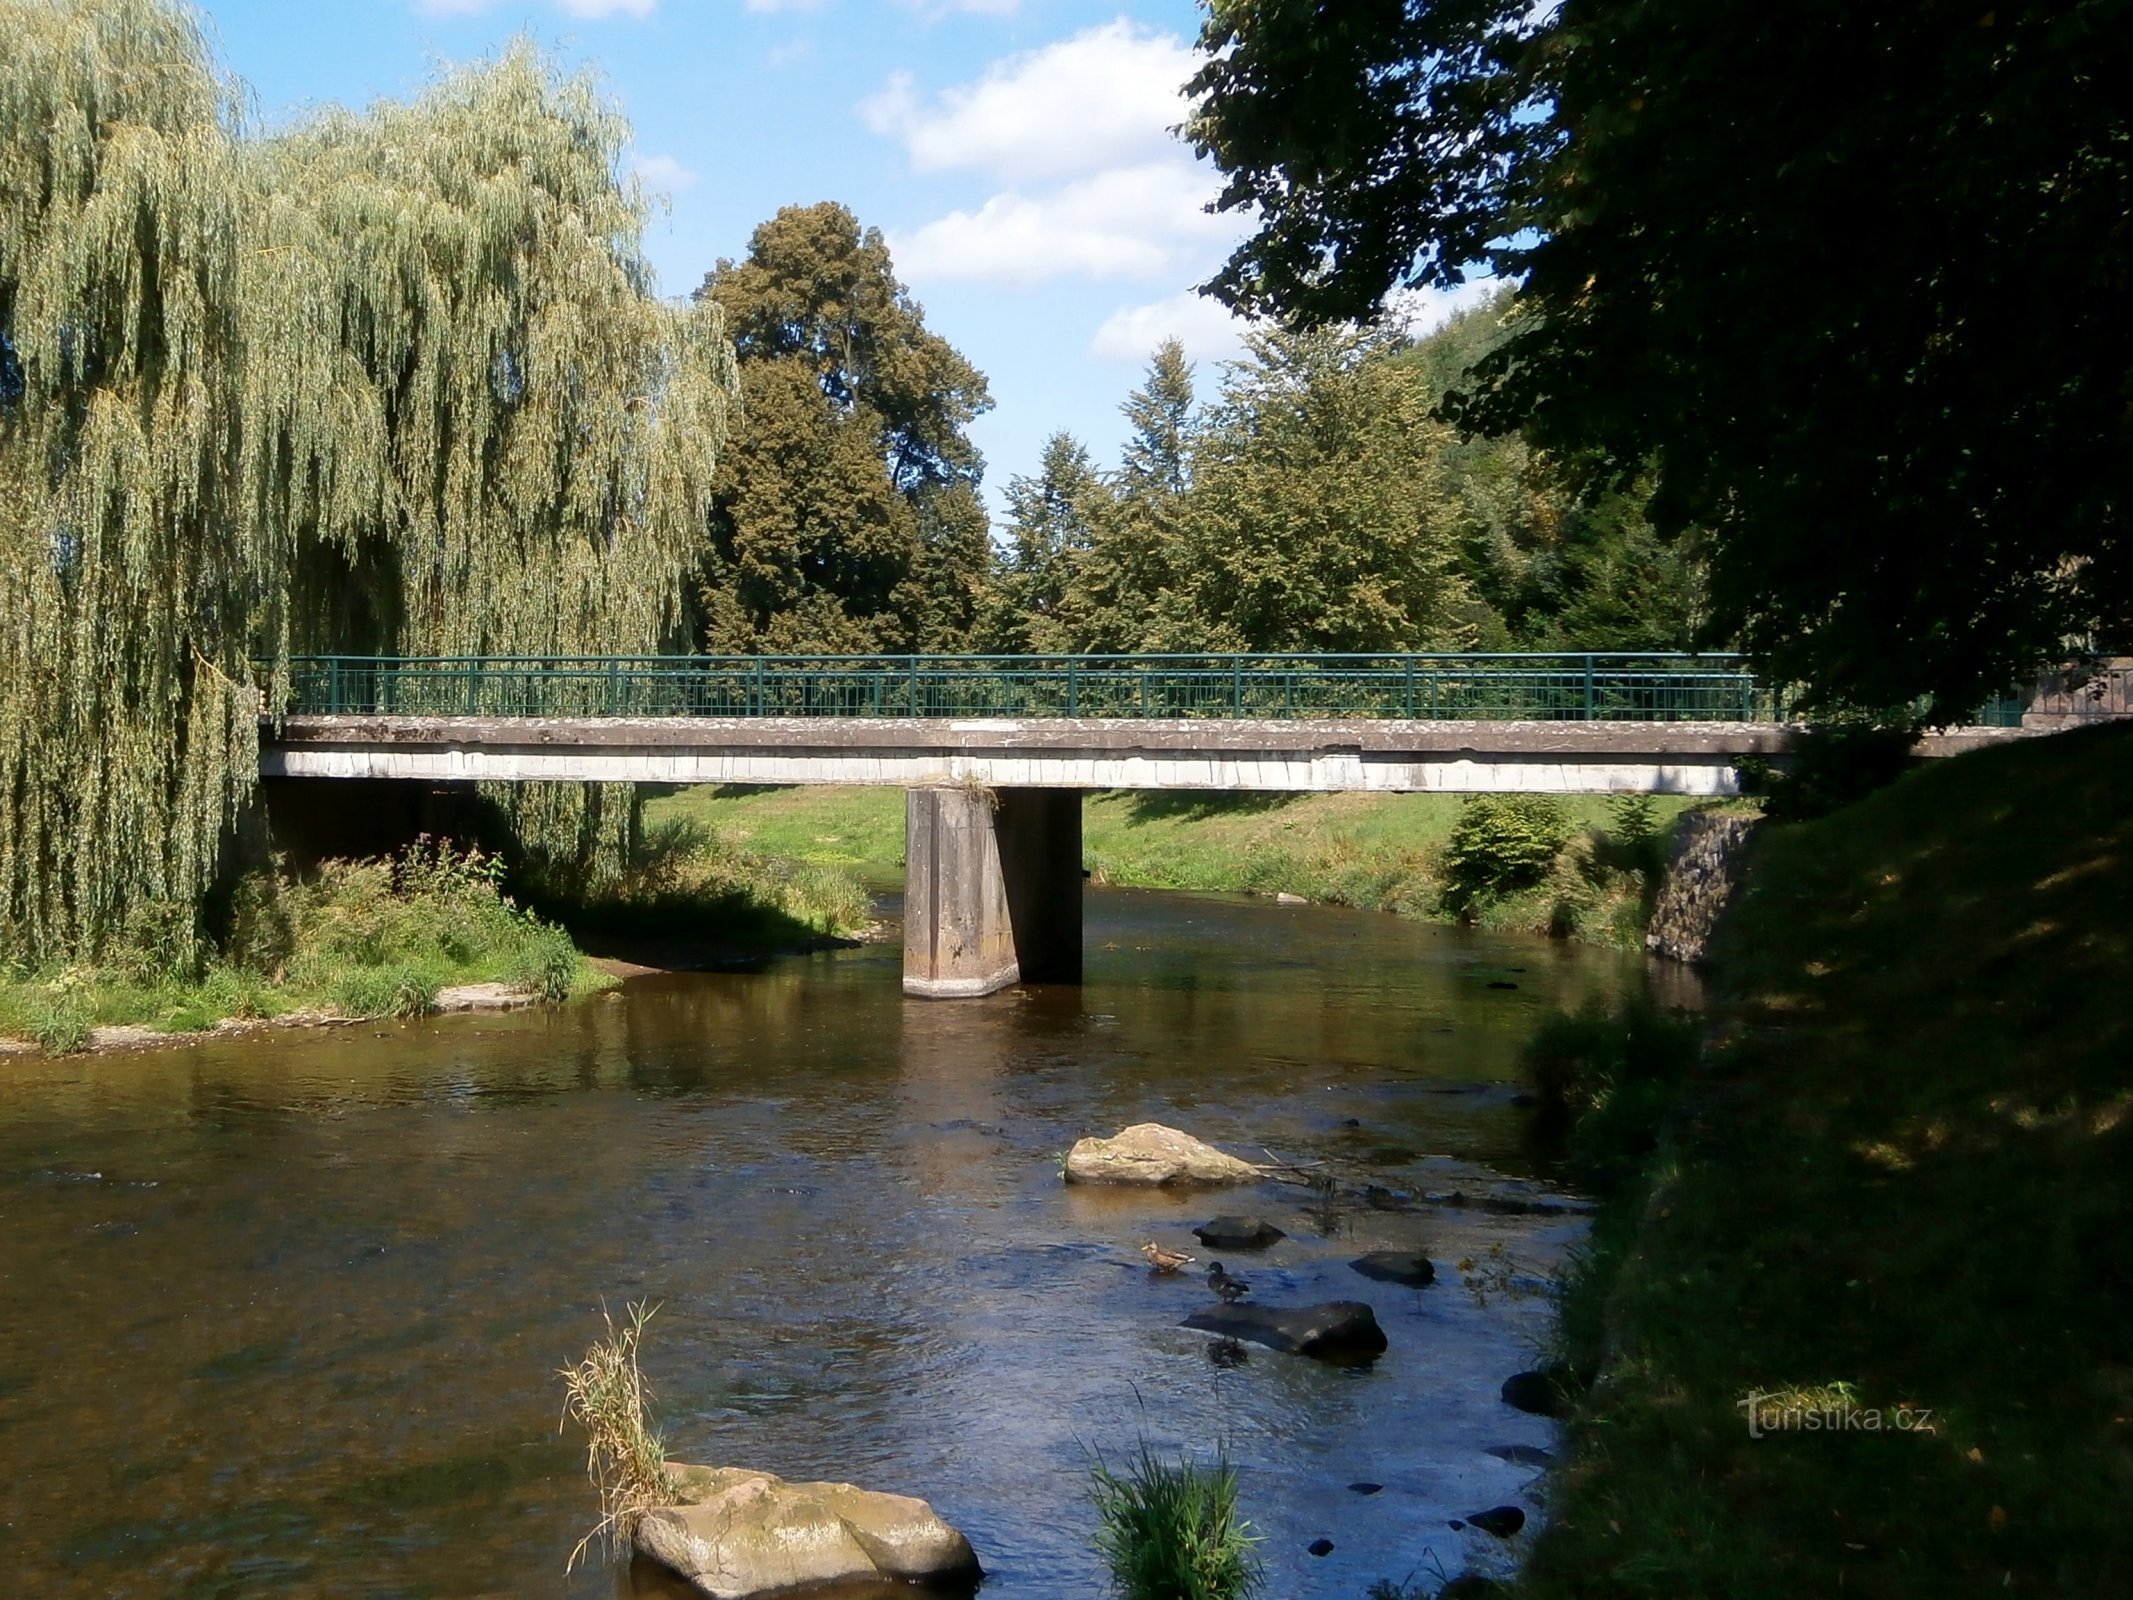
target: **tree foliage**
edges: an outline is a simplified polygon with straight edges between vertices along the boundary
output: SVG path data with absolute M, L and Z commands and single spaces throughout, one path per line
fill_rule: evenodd
M 1271 332 L 1250 335 L 1245 359 L 1230 366 L 1221 394 L 1195 438 L 1183 538 L 1186 611 L 1205 621 L 1211 646 L 1254 651 L 1373 651 L 1456 648 L 1471 641 L 1469 592 L 1459 570 L 1441 469 L 1446 429 L 1431 416 L 1432 398 L 1416 372 L 1392 359 L 1387 343 L 1348 329 L 1295 334 Z
M 1369 315 L 1395 285 L 1450 285 L 1477 268 L 1522 281 L 1523 313 L 1491 356 L 1464 420 L 1496 432 L 1523 427 L 1535 444 L 1618 489 L 1651 472 L 1650 517 L 1658 532 L 1707 529 L 1711 570 L 1707 636 L 1737 637 L 1781 677 L 1808 683 L 1822 703 L 1885 707 L 1928 696 L 1930 714 L 1954 715 L 2072 640 L 2123 637 L 2133 620 L 2133 543 L 2127 539 L 2133 276 L 2133 16 L 2124 0 L 1978 7 L 1937 0 L 1897 9 L 1824 0 L 1719 9 L 1678 0 L 1570 0 L 1549 11 L 1514 0 L 1409 0 L 1339 10 L 1275 0 L 1215 0 L 1191 136 L 1231 175 L 1222 204 L 1257 211 L 1259 227 L 1210 287 L 1232 304 L 1320 321 Z
M 645 207 L 617 177 L 628 129 L 591 91 L 520 48 L 405 105 L 324 114 L 276 139 L 246 139 L 190 15 L 165 0 L 0 0 L 10 50 L 0 68 L 0 329 L 12 366 L 0 439 L 0 941 L 30 957 L 96 949 L 164 906 L 191 918 L 257 773 L 255 655 L 276 663 L 289 648 L 557 653 L 651 650 L 668 636 L 704 518 L 734 377 L 716 312 L 661 306 L 638 248 Z M 628 810 L 570 788 L 513 795 L 528 842 L 579 858 L 618 841 Z
M 982 375 L 924 323 L 922 310 L 896 278 L 885 241 L 839 204 L 784 208 L 754 232 L 744 261 L 721 260 L 700 286 L 697 299 L 722 307 L 740 364 L 747 422 L 722 464 L 711 516 L 712 563 L 700 599 L 706 646 L 720 651 L 859 651 L 957 648 L 971 627 L 987 561 L 987 521 L 976 491 L 983 462 L 963 430 L 991 404 Z

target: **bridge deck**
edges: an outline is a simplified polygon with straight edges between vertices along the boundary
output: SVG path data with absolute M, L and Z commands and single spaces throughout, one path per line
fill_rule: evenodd
M 1704 797 L 1738 792 L 1734 763 L 1743 756 L 1781 756 L 1793 730 L 1782 723 L 1657 721 L 1463 721 L 1375 717 L 1339 719 L 1166 719 L 799 717 L 502 717 L 297 715 L 263 728 L 262 775 L 297 778 L 856 785 L 915 788 L 968 783 L 1000 788 L 1607 792 L 1638 790 Z M 1980 727 L 1926 736 L 1919 753 L 1944 756 L 2021 731 Z

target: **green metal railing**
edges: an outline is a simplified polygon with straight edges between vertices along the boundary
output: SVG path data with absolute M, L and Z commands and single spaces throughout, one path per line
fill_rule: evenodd
M 1779 701 L 1732 657 L 1600 652 L 1559 654 L 600 657 L 395 658 L 318 655 L 294 659 L 288 713 L 507 717 L 1380 718 L 1506 720 L 1771 721 L 1783 715 Z

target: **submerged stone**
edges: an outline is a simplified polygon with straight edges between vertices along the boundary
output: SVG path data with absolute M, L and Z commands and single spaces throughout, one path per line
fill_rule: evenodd
M 650 1510 L 640 1518 L 632 1535 L 634 1552 L 667 1570 L 710 1600 L 748 1600 L 755 1596 L 885 1580 L 973 1591 L 983 1574 L 969 1542 L 920 1499 L 876 1492 L 836 1482 L 789 1482 L 770 1474 L 744 1469 L 673 1466 L 688 1498 L 684 1504 Z
M 1371 1279 L 1397 1283 L 1413 1287 L 1424 1287 L 1434 1282 L 1434 1267 L 1427 1257 L 1391 1251 L 1379 1251 L 1366 1254 L 1350 1262 L 1352 1269 Z
M 1256 1182 L 1262 1175 L 1259 1168 L 1175 1129 L 1160 1124 L 1146 1123 L 1128 1127 L 1110 1139 L 1090 1137 L 1075 1143 L 1066 1160 L 1064 1176 L 1070 1182 L 1156 1185 L 1173 1184 L 1223 1185 Z
M 1264 1248 L 1286 1237 L 1284 1231 L 1256 1216 L 1224 1215 L 1192 1230 L 1196 1238 L 1211 1249 L 1235 1250 Z
M 1211 1308 L 1185 1318 L 1184 1327 L 1262 1344 L 1279 1351 L 1335 1361 L 1367 1360 L 1385 1351 L 1388 1342 L 1369 1305 L 1349 1300 L 1296 1308 L 1232 1305 Z

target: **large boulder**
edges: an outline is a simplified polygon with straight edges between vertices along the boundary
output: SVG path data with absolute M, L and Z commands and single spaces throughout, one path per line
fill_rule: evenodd
M 969 1592 L 983 1575 L 967 1538 L 940 1519 L 925 1501 L 832 1482 L 789 1482 L 771 1474 L 743 1469 L 672 1465 L 687 1498 L 683 1504 L 648 1511 L 638 1520 L 633 1536 L 634 1549 L 712 1600 L 739 1600 L 769 1593 L 881 1581 L 913 1582 Z
M 1336 1301 L 1313 1306 L 1292 1308 L 1240 1305 L 1213 1307 L 1187 1317 L 1182 1326 L 1231 1338 L 1253 1341 L 1280 1351 L 1340 1362 L 1364 1361 L 1385 1351 L 1388 1342 L 1369 1305 L 1352 1301 Z
M 1229 1155 L 1189 1135 L 1160 1124 L 1146 1123 L 1128 1127 L 1112 1138 L 1085 1138 L 1075 1143 L 1067 1158 L 1064 1175 L 1068 1182 L 1155 1185 L 1173 1184 L 1220 1185 L 1255 1182 L 1263 1175 L 1258 1167 Z

